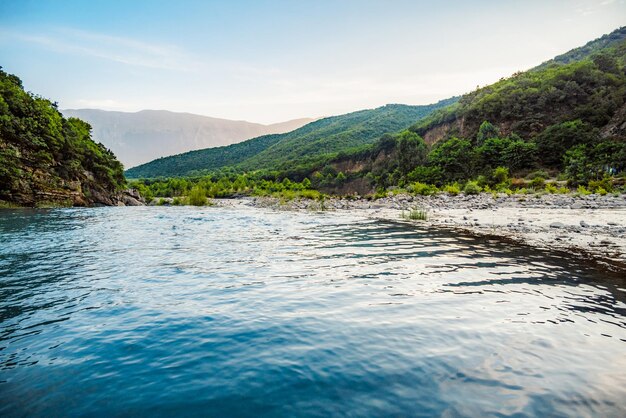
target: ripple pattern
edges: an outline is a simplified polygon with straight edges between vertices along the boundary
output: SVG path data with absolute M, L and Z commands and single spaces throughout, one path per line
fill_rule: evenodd
M 110 208 L 0 211 L 0 416 L 530 416 L 626 416 L 626 278 L 561 254 L 550 254 L 524 247 L 442 231 L 339 214 L 309 214 L 248 209 L 169 207 Z

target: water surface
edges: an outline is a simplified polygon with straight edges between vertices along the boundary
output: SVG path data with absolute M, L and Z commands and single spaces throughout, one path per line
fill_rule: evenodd
M 618 274 L 604 272 L 562 255 L 551 255 L 520 246 L 395 223 L 329 213 L 311 214 L 244 209 L 165 207 L 0 211 L 0 416 L 502 416 L 625 416 L 626 408 L 626 280 Z

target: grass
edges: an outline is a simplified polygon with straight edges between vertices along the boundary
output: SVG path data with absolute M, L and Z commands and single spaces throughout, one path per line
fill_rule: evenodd
M 23 207 L 17 204 L 0 200 L 0 209 L 13 209 L 20 208 Z
M 408 211 L 409 212 L 402 211 L 401 217 L 404 219 L 413 220 L 426 221 L 427 219 L 427 212 L 424 210 L 420 208 L 413 208 Z

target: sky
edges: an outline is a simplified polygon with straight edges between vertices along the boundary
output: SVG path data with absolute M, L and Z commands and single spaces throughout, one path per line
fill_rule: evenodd
M 626 24 L 626 0 L 498 0 L 459 1 L 353 0 L 162 1 L 124 0 L 0 0 L 0 67 L 22 78 L 26 89 L 57 102 L 60 108 L 94 108 L 125 111 L 160 109 L 271 124 L 295 118 L 330 116 L 391 103 L 426 104 L 467 92 L 543 62 Z

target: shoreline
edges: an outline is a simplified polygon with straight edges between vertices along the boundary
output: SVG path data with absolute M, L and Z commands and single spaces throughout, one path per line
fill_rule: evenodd
M 441 228 L 530 246 L 539 249 L 577 255 L 611 269 L 626 270 L 626 195 L 580 196 L 549 194 L 538 196 L 501 195 L 495 198 L 490 194 L 452 196 L 440 194 L 432 196 L 420 196 L 400 195 L 373 200 L 336 198 L 326 199 L 323 204 L 324 210 L 336 212 L 348 212 L 370 218 L 405 222 L 423 226 Z M 242 206 L 301 211 L 320 210 L 320 201 L 303 200 L 282 201 L 278 198 L 264 197 L 247 197 L 243 198 L 213 200 L 217 207 L 233 207 Z M 425 221 L 405 219 L 402 215 L 415 208 L 424 210 L 428 216 Z

